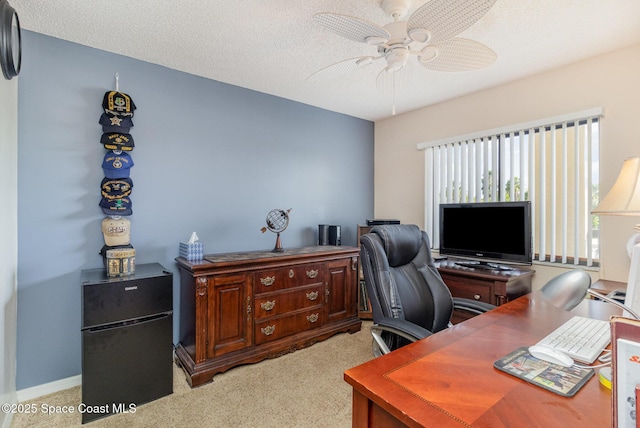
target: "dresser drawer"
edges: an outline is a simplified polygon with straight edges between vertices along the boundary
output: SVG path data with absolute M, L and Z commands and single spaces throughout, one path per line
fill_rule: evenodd
M 457 297 L 470 299 L 487 303 L 491 303 L 491 295 L 492 291 L 490 286 L 488 286 L 486 282 L 454 278 L 447 278 L 446 284 L 450 290 L 453 297 Z
M 323 286 L 317 284 L 301 288 L 296 287 L 292 290 L 287 290 L 259 295 L 255 296 L 255 315 L 256 319 L 261 319 L 271 317 L 306 308 L 322 304 L 323 293 L 322 295 Z
M 288 285 L 287 277 L 285 275 L 285 269 L 276 269 L 272 270 L 262 270 L 254 273 L 254 289 L 256 294 L 261 293 L 269 292 L 286 288 Z
M 306 265 L 298 266 L 288 270 L 287 275 L 290 282 L 290 286 L 297 286 L 321 283 L 324 281 L 324 272 L 323 265 L 319 264 L 310 264 Z
M 323 311 L 321 306 L 310 310 L 280 317 L 271 318 L 261 321 L 256 321 L 255 326 L 255 343 L 259 344 L 285 337 L 289 335 L 321 326 L 323 323 Z
M 306 265 L 270 270 L 262 270 L 254 273 L 255 294 L 264 293 L 283 289 L 314 284 L 322 284 L 324 280 L 324 270 L 322 264 L 310 264 Z

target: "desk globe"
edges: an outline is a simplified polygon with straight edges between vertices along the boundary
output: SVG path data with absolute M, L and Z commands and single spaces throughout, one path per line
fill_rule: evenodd
M 289 213 L 291 210 L 291 208 L 287 210 L 277 209 L 270 210 L 266 218 L 267 228 L 263 227 L 261 230 L 263 234 L 267 229 L 277 234 L 276 243 L 273 252 L 280 252 L 285 251 L 281 244 L 280 233 L 284 231 L 287 227 L 289 223 Z

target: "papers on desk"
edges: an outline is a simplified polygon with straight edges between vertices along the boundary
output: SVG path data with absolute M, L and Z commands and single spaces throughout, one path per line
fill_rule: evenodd
M 521 347 L 494 362 L 494 367 L 504 372 L 524 380 L 532 384 L 563 396 L 568 397 L 575 395 L 580 388 L 594 375 L 594 370 L 575 367 L 565 367 L 544 361 L 534 357 L 529 353 L 527 347 Z

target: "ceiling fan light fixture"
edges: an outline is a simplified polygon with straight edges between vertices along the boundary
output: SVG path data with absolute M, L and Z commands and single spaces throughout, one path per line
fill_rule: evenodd
M 389 51 L 385 56 L 387 63 L 386 70 L 390 72 L 398 71 L 404 67 L 408 58 L 408 50 L 404 48 L 397 48 Z
M 418 58 L 420 62 L 425 63 L 432 61 L 437 57 L 439 53 L 438 49 L 434 46 L 426 46 L 420 53 L 419 57 Z
M 428 30 L 421 28 L 413 28 L 408 31 L 408 34 L 410 38 L 414 41 L 418 43 L 424 43 L 428 42 L 431 38 L 431 32 Z

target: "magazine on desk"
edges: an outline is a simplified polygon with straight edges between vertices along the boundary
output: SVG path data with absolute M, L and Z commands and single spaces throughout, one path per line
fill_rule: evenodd
M 521 347 L 494 362 L 494 367 L 500 370 L 540 387 L 565 397 L 570 397 L 576 394 L 581 387 L 594 375 L 594 370 L 575 367 L 566 367 L 541 360 L 532 356 L 528 351 L 528 347 Z

